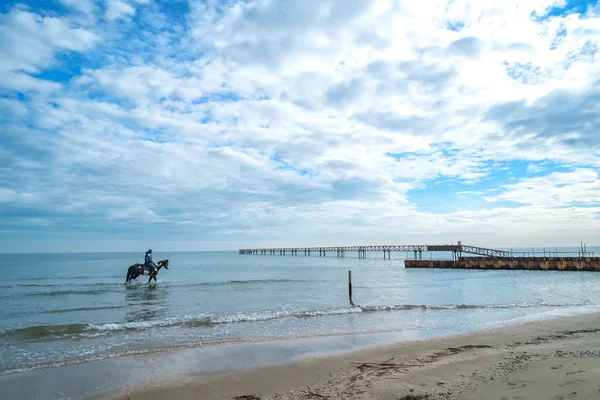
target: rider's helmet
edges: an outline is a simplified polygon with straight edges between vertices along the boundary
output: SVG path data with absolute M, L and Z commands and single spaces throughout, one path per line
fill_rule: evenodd
M 152 253 L 152 249 L 150 249 L 149 248 L 148 253 Z

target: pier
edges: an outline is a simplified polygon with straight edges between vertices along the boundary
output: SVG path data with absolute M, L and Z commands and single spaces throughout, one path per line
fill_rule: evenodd
M 325 256 L 327 252 L 331 253 L 335 252 L 338 257 L 344 257 L 346 252 L 357 252 L 360 258 L 366 258 L 367 252 L 383 252 L 384 259 L 391 259 L 391 252 L 413 252 L 415 259 L 422 260 L 422 256 L 424 252 L 451 252 L 453 255 L 453 259 L 457 260 L 461 258 L 463 253 L 472 254 L 485 257 L 511 257 L 510 251 L 499 250 L 467 245 L 458 242 L 458 244 L 432 245 L 366 245 L 344 246 L 301 247 L 267 248 L 241 249 L 237 253 L 247 255 L 278 255 L 283 256 L 289 254 L 297 257 L 298 253 L 309 256 L 318 252 L 320 256 Z
M 428 245 L 365 245 L 343 246 L 295 247 L 269 248 L 255 248 L 239 249 L 238 253 L 245 255 L 289 255 L 296 256 L 300 253 L 307 257 L 317 253 L 321 256 L 335 252 L 337 257 L 345 257 L 345 252 L 356 252 L 361 260 L 366 258 L 368 252 L 383 252 L 383 259 L 391 259 L 391 252 L 411 252 L 415 255 L 413 259 L 405 258 L 404 263 L 405 268 L 479 269 L 492 270 L 506 269 L 518 270 L 600 271 L 600 257 L 595 257 L 593 252 L 588 252 L 583 242 L 577 252 L 560 252 L 556 249 L 547 251 L 546 249 L 536 252 L 534 248 L 529 252 L 517 252 L 465 245 L 460 242 L 456 244 Z M 452 260 L 424 260 L 422 255 L 426 252 L 452 252 Z

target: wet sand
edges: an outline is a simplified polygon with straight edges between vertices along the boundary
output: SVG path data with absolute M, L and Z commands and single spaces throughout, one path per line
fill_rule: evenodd
M 547 399 L 555 400 L 572 399 L 600 399 L 600 313 L 545 321 L 540 321 L 472 333 L 466 333 L 428 340 L 405 342 L 330 356 L 308 357 L 287 365 L 251 368 L 227 372 L 182 376 L 166 379 L 155 379 L 97 398 L 102 400 L 215 399 L 255 400 L 260 399 L 286 400 L 313 399 L 382 399 L 386 400 L 443 399 L 488 399 L 492 400 Z

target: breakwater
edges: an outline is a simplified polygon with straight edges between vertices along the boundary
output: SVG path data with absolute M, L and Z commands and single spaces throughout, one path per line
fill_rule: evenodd
M 596 271 L 600 272 L 600 257 L 492 257 L 462 257 L 457 260 L 404 260 L 405 268 L 436 268 L 459 269 L 511 270 L 525 270 L 580 271 Z

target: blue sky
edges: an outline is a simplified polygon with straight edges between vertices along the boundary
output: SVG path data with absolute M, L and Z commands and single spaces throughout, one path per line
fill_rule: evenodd
M 535 0 L 497 2 L 493 9 L 476 0 L 382 1 L 345 0 L 269 1 L 46 0 L 3 3 L 0 7 L 0 227 L 0 252 L 181 250 L 225 250 L 256 246 L 325 245 L 365 243 L 462 242 L 485 246 L 555 246 L 600 243 L 600 52 L 600 6 L 597 1 Z

